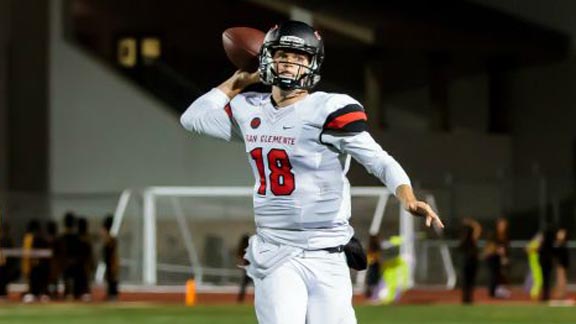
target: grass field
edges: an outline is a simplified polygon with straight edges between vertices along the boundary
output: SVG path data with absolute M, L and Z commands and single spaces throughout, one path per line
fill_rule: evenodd
M 105 304 L 90 305 L 76 304 L 19 305 L 11 304 L 0 305 L 0 323 L 40 323 L 45 324 L 56 323 L 60 324 L 117 323 L 139 324 L 154 323 L 168 323 L 219 324 L 229 323 L 233 324 L 256 323 L 255 317 L 251 306 L 200 306 L 192 308 L 187 308 L 183 306 L 136 303 L 115 305 Z M 362 324 L 380 323 L 391 324 L 420 324 L 424 323 L 443 324 L 491 323 L 498 324 L 528 323 L 541 324 L 564 323 L 576 323 L 576 307 L 558 308 L 539 305 L 511 306 L 480 305 L 476 306 L 445 305 L 423 306 L 402 306 L 389 307 L 367 306 L 356 307 L 358 322 Z

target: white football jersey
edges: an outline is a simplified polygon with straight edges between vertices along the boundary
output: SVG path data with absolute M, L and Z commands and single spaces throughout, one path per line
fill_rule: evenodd
M 366 116 L 362 107 L 357 101 L 346 95 L 315 92 L 290 106 L 278 108 L 272 103 L 270 93 L 243 93 L 234 97 L 231 102 L 220 89 L 214 89 L 195 101 L 182 116 L 181 121 L 186 129 L 226 140 L 239 139 L 244 140 L 247 156 L 255 177 L 253 201 L 256 225 L 259 234 L 272 242 L 296 246 L 306 249 L 318 249 L 346 244 L 354 233 L 348 222 L 351 215 L 350 186 L 346 176 L 351 155 L 388 186 L 393 193 L 400 184 L 409 184 L 409 179 L 399 164 L 374 141 L 367 131 Z

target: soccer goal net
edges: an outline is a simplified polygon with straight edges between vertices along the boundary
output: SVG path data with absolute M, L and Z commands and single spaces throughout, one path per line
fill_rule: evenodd
M 243 271 L 237 266 L 240 262 L 242 237 L 255 233 L 252 206 L 252 187 L 149 187 L 137 190 L 125 190 L 120 197 L 115 213 L 112 231 L 118 238 L 120 253 L 122 282 L 149 285 L 182 285 L 190 276 L 195 278 L 197 287 L 204 288 L 233 285 L 240 281 Z M 436 244 L 431 248 L 428 243 L 425 250 L 421 249 L 426 238 L 421 235 L 431 230 L 424 230 L 423 221 L 407 215 L 393 195 L 382 187 L 353 187 L 351 191 L 352 197 L 352 214 L 351 223 L 359 239 L 366 245 L 370 235 L 375 235 L 384 242 L 392 237 L 401 238 L 398 252 L 408 266 L 409 285 L 422 284 L 444 285 L 449 288 L 453 287 L 456 281 L 452 260 L 448 249 L 439 236 L 434 236 Z M 364 272 L 353 272 L 356 285 L 363 284 Z M 100 264 L 96 278 L 101 280 L 104 268 Z M 435 207 L 433 196 L 426 196 L 427 201 Z M 387 258 L 385 250 L 382 257 Z

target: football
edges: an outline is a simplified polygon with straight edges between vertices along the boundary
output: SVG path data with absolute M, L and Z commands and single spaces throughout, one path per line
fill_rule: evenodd
M 241 70 L 249 72 L 255 72 L 258 67 L 258 54 L 264 39 L 265 34 L 260 30 L 248 27 L 233 27 L 225 30 L 222 35 L 223 46 L 227 56 L 234 65 Z

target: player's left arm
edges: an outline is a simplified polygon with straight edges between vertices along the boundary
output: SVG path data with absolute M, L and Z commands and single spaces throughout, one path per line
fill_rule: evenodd
M 440 228 L 445 227 L 439 217 L 426 202 L 418 200 L 415 196 L 408 176 L 399 163 L 378 145 L 368 132 L 367 119 L 363 109 L 359 104 L 351 102 L 336 110 L 329 115 L 323 127 L 321 141 L 334 147 L 341 152 L 349 154 L 372 174 L 378 178 L 394 193 L 408 212 L 415 216 L 425 217 L 427 226 L 435 225 Z

